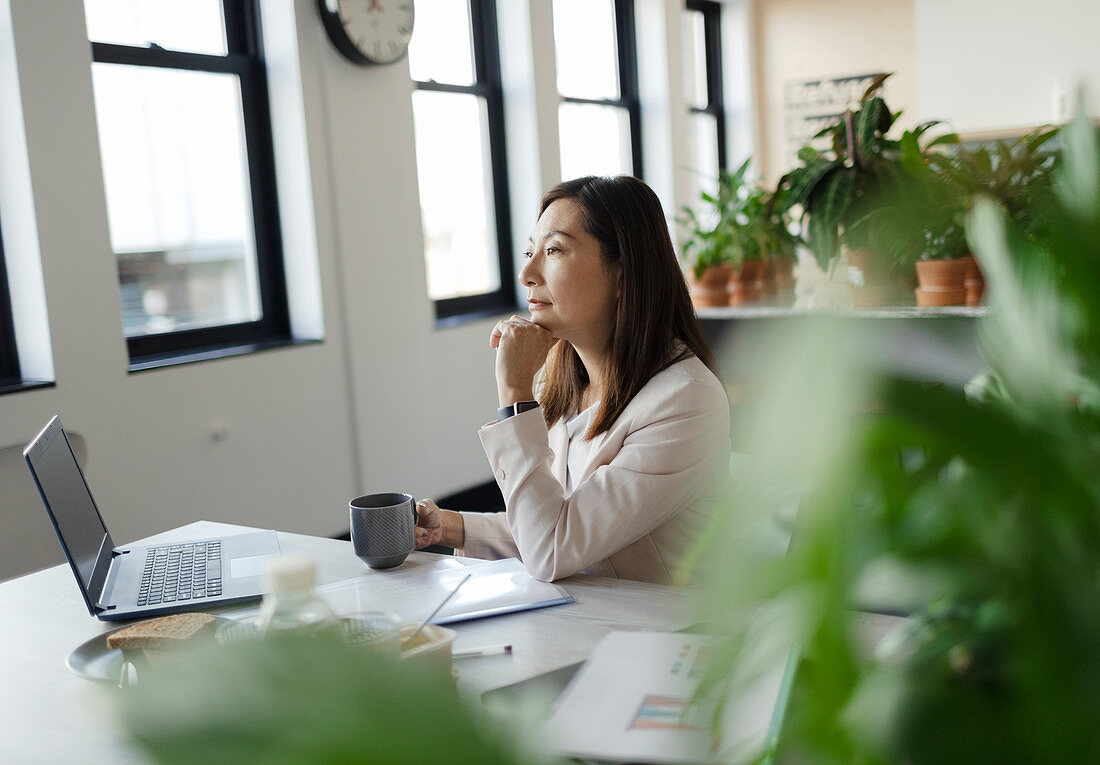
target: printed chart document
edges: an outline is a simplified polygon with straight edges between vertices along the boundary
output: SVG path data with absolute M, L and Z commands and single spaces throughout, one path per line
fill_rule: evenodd
M 519 560 L 514 558 L 465 564 L 458 558 L 445 558 L 427 562 L 407 563 L 391 570 L 367 570 L 362 575 L 317 588 L 317 592 L 338 615 L 364 611 L 390 611 L 404 622 L 418 622 L 427 617 L 468 573 L 471 577 L 431 621 L 436 625 L 575 602 L 574 597 L 559 586 L 537 580 L 530 576 Z
M 716 637 L 683 633 L 613 632 L 605 637 L 560 696 L 542 732 L 544 745 L 558 753 L 575 757 L 624 762 L 661 763 L 742 762 L 759 756 L 773 730 L 773 715 L 785 705 L 784 680 L 790 673 L 781 665 L 737 689 L 724 711 L 720 737 L 715 742 L 710 723 L 714 705 L 689 703 L 715 649 Z

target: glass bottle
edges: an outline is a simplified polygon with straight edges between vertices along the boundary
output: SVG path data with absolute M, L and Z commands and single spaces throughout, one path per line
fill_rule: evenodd
M 316 580 L 316 567 L 311 559 L 302 555 L 285 555 L 277 558 L 270 564 L 265 573 L 265 593 L 256 622 L 256 628 L 262 635 L 271 632 L 300 629 L 334 619 L 332 610 L 313 590 Z

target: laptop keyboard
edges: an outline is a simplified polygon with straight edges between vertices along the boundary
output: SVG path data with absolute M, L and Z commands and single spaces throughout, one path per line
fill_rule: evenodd
M 211 541 L 181 545 L 170 545 L 148 549 L 138 596 L 137 605 L 141 606 L 184 601 L 220 595 L 222 591 L 221 541 Z

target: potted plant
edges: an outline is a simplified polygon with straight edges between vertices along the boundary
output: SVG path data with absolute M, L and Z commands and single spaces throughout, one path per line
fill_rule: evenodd
M 770 242 L 767 195 L 764 190 L 747 179 L 751 157 L 732 173 L 723 171 L 719 175 L 716 194 L 701 193 L 701 199 L 710 209 L 703 213 L 685 206 L 679 222 L 689 227 L 689 237 L 682 248 L 686 257 L 694 254 L 692 298 L 697 306 L 737 305 L 759 299 L 763 291 L 764 265 Z
M 962 305 L 966 300 L 964 278 L 971 259 L 964 234 L 964 222 L 970 200 L 967 189 L 942 169 L 943 155 L 932 151 L 935 146 L 957 144 L 959 138 L 953 133 L 944 134 L 922 147 L 920 138 L 938 122 L 925 123 L 903 134 L 898 143 L 898 158 L 879 194 L 878 205 L 849 226 L 848 237 L 886 256 L 891 268 L 897 273 L 915 272 L 919 285 L 915 290 L 918 306 Z
M 802 165 L 783 175 L 778 184 L 784 208 L 801 207 L 801 233 L 822 271 L 829 272 L 840 254 L 843 231 L 875 206 L 879 188 L 898 152 L 898 143 L 885 137 L 901 113 L 892 113 L 878 92 L 889 75 L 881 75 L 866 89 L 857 111 L 847 110 L 838 121 L 819 132 L 814 139 L 829 137 L 831 146 L 823 152 L 806 145 L 797 154 Z
M 1036 237 L 1039 223 L 1035 216 L 1039 201 L 1050 195 L 1052 175 L 1059 155 L 1048 147 L 1058 130 L 1042 127 L 1015 139 L 999 139 L 989 146 L 968 147 L 960 144 L 953 153 L 932 159 L 933 167 L 965 195 L 967 209 L 978 196 L 989 197 L 1002 207 L 1012 219 L 1020 223 L 1025 236 Z M 977 263 L 972 256 L 966 255 L 967 269 L 964 279 L 967 305 L 977 305 L 981 300 L 985 283 Z
M 801 240 L 791 232 L 791 221 L 781 198 L 781 193 L 775 190 L 767 192 L 764 219 L 769 241 L 769 262 L 776 292 L 783 294 L 794 290 L 793 268 L 797 260 L 797 250 Z
M 1054 164 L 1054 154 L 1043 147 L 1054 134 L 1043 128 L 1013 141 L 998 141 L 989 148 L 968 149 L 960 145 L 958 136 L 950 132 L 921 147 L 920 134 L 936 123 L 926 123 L 912 133 L 908 131 L 900 138 L 898 171 L 884 187 L 879 206 L 851 225 L 848 237 L 869 242 L 878 251 L 888 254 L 897 272 L 915 269 L 919 284 L 915 292 L 919 306 L 977 305 L 985 286 L 964 234 L 964 223 L 976 197 L 990 197 L 1014 219 L 1022 223 L 1026 234 L 1034 237 L 1033 209 L 1050 192 L 1050 174 Z M 948 152 L 929 151 L 933 146 L 952 146 Z
M 733 269 L 730 264 L 732 253 L 732 234 L 723 223 L 718 198 L 703 192 L 700 199 L 716 208 L 707 221 L 691 207 L 685 206 L 679 222 L 688 227 L 689 235 L 683 246 L 683 255 L 690 260 L 690 289 L 692 302 L 697 308 L 729 305 L 729 283 Z
M 746 161 L 733 175 L 725 175 L 725 180 L 733 189 L 729 211 L 732 229 L 735 233 L 735 246 L 739 264 L 731 278 L 730 301 L 732 305 L 758 301 L 765 292 L 766 268 L 770 252 L 771 236 L 768 212 L 767 192 L 758 185 L 748 182 L 745 177 L 750 159 Z

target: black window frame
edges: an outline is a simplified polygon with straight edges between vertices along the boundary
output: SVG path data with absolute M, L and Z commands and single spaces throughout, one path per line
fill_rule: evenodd
M 18 356 L 10 292 L 2 241 L 0 241 L 0 390 L 22 384 L 23 380 Z
M 484 99 L 487 112 L 488 139 L 492 181 L 500 286 L 496 291 L 433 300 L 437 323 L 445 323 L 493 315 L 513 310 L 518 304 L 514 262 L 505 134 L 504 104 L 498 29 L 495 0 L 468 0 L 474 61 L 474 84 L 467 86 L 417 80 L 412 81 L 414 90 L 474 95 Z
M 628 116 L 631 150 L 632 176 L 644 179 L 643 162 L 641 115 L 637 58 L 637 42 L 634 0 L 613 0 L 615 26 L 617 62 L 619 78 L 619 99 L 595 99 L 570 96 L 559 93 L 559 103 L 570 103 L 586 105 L 607 106 L 625 110 Z
M 169 50 L 152 42 L 146 47 L 91 41 L 92 57 L 96 63 L 138 66 L 237 75 L 240 89 L 245 143 L 249 176 L 261 316 L 260 320 L 126 337 L 132 369 L 140 369 L 177 359 L 189 361 L 200 360 L 208 350 L 211 358 L 224 356 L 225 349 L 236 348 L 242 352 L 291 343 L 289 312 L 275 180 L 275 165 L 266 69 L 263 51 L 258 0 L 222 0 L 227 47 L 225 55 Z
M 707 82 L 707 103 L 706 107 L 689 106 L 689 112 L 693 114 L 707 114 L 715 117 L 717 137 L 718 163 L 721 170 L 728 169 L 725 108 L 722 75 L 722 53 L 720 20 L 721 16 L 721 4 L 713 0 L 685 0 L 685 10 L 702 13 L 704 23 L 704 53 Z

